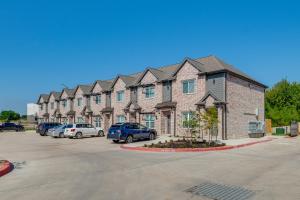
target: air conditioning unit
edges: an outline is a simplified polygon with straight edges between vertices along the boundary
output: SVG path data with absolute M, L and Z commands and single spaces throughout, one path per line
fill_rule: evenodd
M 265 132 L 265 126 L 263 121 L 251 121 L 250 123 L 249 121 L 248 127 L 249 125 L 248 132 L 250 138 L 254 138 L 263 137 Z

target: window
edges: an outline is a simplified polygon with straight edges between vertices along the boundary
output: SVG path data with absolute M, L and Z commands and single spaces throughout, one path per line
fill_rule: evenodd
M 153 129 L 154 128 L 155 118 L 154 114 L 146 114 L 145 119 L 145 123 L 146 127 Z
M 154 88 L 154 86 L 147 86 L 145 89 L 145 98 L 150 98 L 154 97 L 155 93 Z
M 183 112 L 182 115 L 182 124 L 183 128 L 190 128 L 190 123 L 193 117 L 193 113 L 191 112 Z
M 62 105 L 65 109 L 67 106 L 67 100 L 63 100 L 62 103 Z
M 52 103 L 50 104 L 51 106 L 52 111 L 54 108 L 54 102 L 50 102 Z
M 185 94 L 189 94 L 194 93 L 194 84 L 195 80 L 186 80 L 182 82 L 183 89 L 183 93 Z
M 126 120 L 124 115 L 118 115 L 117 118 L 117 122 L 120 123 L 124 123 Z
M 95 102 L 96 104 L 100 104 L 101 102 L 101 95 L 97 95 L 96 97 L 95 95 Z
M 40 107 L 41 110 L 43 110 L 43 104 L 41 104 Z
M 77 105 L 78 107 L 82 106 L 82 98 L 78 98 L 77 101 Z
M 87 106 L 90 107 L 90 103 L 91 101 L 90 97 L 85 97 L 87 98 L 86 101 Z
M 77 122 L 79 123 L 83 123 L 84 121 L 83 117 L 77 117 Z
M 95 121 L 94 119 L 95 125 L 97 127 L 101 127 L 101 118 L 99 117 L 95 117 Z
M 119 91 L 118 90 L 117 95 L 116 97 L 118 102 L 120 102 L 124 100 L 124 91 Z

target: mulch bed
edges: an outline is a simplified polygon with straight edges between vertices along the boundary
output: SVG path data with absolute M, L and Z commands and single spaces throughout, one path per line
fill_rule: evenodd
M 144 145 L 144 147 L 153 148 L 201 148 L 218 147 L 224 146 L 227 144 L 223 143 L 216 143 L 215 141 L 211 141 L 210 143 L 204 140 L 205 141 L 189 140 L 185 140 L 181 139 L 183 140 L 178 140 L 174 141 L 172 140 L 163 142 L 159 142 L 156 144 Z

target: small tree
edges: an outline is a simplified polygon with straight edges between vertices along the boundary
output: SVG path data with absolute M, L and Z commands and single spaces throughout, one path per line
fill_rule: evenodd
M 209 141 L 210 143 L 212 139 L 212 135 L 213 131 L 217 130 L 218 120 L 218 112 L 216 108 L 217 107 L 211 107 L 207 109 L 206 108 L 206 112 L 199 112 L 199 118 L 203 124 L 202 127 L 203 129 L 208 131 L 209 137 Z M 216 137 L 217 139 L 217 136 Z

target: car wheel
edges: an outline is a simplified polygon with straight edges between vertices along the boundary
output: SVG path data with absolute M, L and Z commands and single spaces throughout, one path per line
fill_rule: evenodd
M 130 134 L 126 139 L 126 141 L 124 142 L 128 143 L 132 143 L 133 142 L 133 138 Z
M 114 143 L 118 143 L 120 141 L 118 140 L 113 140 Z
M 76 132 L 75 138 L 80 139 L 82 138 L 82 134 L 83 133 L 79 132 L 77 134 Z
M 155 134 L 154 133 L 150 133 L 149 138 L 150 140 L 154 140 L 155 138 Z
M 60 138 L 64 138 L 64 134 L 62 133 L 60 133 L 59 136 Z
M 104 131 L 100 130 L 99 132 L 98 130 L 98 137 L 104 137 Z

